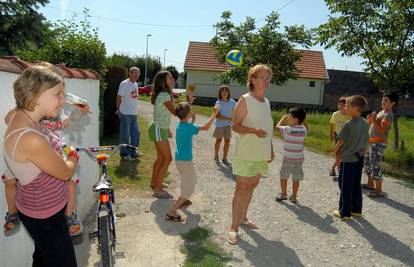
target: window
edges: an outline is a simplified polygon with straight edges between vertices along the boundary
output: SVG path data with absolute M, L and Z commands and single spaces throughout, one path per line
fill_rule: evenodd
M 309 83 L 309 87 L 315 87 L 315 81 L 310 81 Z

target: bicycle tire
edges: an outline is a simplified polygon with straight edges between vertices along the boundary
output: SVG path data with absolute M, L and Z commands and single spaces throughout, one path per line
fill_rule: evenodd
M 111 267 L 113 266 L 113 262 L 112 247 L 110 236 L 111 236 L 111 225 L 110 227 L 111 222 L 110 218 L 109 214 L 105 215 L 99 217 L 100 235 L 99 240 L 100 244 L 101 256 L 102 266 L 105 267 Z

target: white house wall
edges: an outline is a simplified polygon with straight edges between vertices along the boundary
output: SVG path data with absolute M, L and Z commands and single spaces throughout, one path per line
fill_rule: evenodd
M 81 79 L 65 79 L 65 85 L 66 91 L 87 99 L 92 111 L 92 112 L 82 118 L 79 123 L 75 123 L 65 131 L 64 135 L 67 142 L 72 145 L 93 146 L 99 145 L 99 119 L 98 121 L 99 109 L 98 105 L 99 97 L 99 81 L 90 79 L 85 80 Z M 7 237 L 1 233 L 0 236 L 0 267 L 20 267 L 31 266 L 33 249 L 33 244 L 22 224 L 18 233 Z M 80 177 L 80 183 L 77 187 L 77 207 L 79 214 L 82 219 L 86 216 L 93 205 L 96 199 L 95 193 L 92 192 L 92 185 L 98 180 L 98 167 L 96 161 L 89 158 L 86 154 L 81 154 L 80 165 L 76 175 Z M 2 140 L 6 127 L 3 121 L 7 112 L 15 106 L 15 102 L 13 94 L 13 83 L 19 75 L 6 72 L 0 72 L 0 96 L 1 100 L 0 111 L 0 135 Z M 4 192 L 4 184 L 0 182 L 0 207 L 1 225 L 4 225 L 4 215 L 7 210 L 6 202 Z M 3 145 L 0 141 L 0 170 L 1 175 L 5 169 L 5 164 L 3 158 Z M 65 105 L 64 109 L 68 113 L 73 108 L 69 105 Z
M 266 94 L 270 101 L 275 102 L 293 103 L 315 105 L 322 105 L 323 97 L 324 81 L 298 78 L 297 80 L 289 79 L 284 85 L 280 86 L 271 85 Z M 194 95 L 201 97 L 217 97 L 218 90 L 221 83 L 215 78 L 219 72 L 207 71 L 203 71 L 187 70 L 187 86 L 193 84 L 195 85 L 195 90 Z M 229 86 L 232 98 L 239 98 L 240 96 L 248 91 L 247 86 L 232 82 Z M 316 86 L 312 87 L 309 86 L 309 81 L 314 81 Z

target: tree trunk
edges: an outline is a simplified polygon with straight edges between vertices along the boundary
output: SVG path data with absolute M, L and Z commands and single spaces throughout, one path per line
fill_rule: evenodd
M 398 150 L 399 138 L 398 119 L 398 117 L 397 110 L 394 110 L 393 126 L 394 134 L 393 147 L 394 151 L 396 151 Z

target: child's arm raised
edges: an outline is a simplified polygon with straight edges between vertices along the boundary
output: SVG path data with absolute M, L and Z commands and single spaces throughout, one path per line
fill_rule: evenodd
M 212 114 L 205 125 L 201 126 L 200 126 L 199 130 L 201 131 L 202 130 L 208 130 L 212 124 L 216 116 L 216 112 L 212 113 Z
M 276 128 L 280 128 L 280 127 L 284 126 L 284 122 L 287 121 L 288 115 L 289 114 L 284 114 L 286 115 L 282 116 L 278 123 L 277 122 Z

